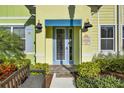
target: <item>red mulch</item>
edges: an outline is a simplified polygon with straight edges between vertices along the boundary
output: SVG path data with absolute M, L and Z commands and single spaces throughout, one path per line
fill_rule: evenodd
M 7 64 L 9 65 L 5 64 L 0 64 L 0 81 L 2 81 L 9 77 L 11 74 L 17 70 L 17 67 L 13 64 Z
M 43 84 L 43 88 L 49 88 L 52 80 L 53 74 L 47 74 L 46 76 L 45 74 L 45 79 Z

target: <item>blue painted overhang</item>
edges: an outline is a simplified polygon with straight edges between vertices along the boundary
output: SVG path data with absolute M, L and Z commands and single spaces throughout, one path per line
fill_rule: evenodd
M 57 20 L 45 20 L 45 26 L 82 26 L 82 20 L 78 19 L 71 20 L 69 19 L 59 20 L 55 19 Z

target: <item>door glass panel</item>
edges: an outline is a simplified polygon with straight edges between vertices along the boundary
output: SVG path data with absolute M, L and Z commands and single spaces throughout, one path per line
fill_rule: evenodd
M 69 29 L 69 60 L 72 60 L 72 29 Z
M 65 60 L 65 30 L 63 29 L 57 29 L 56 34 L 56 46 L 57 48 L 56 51 L 57 49 L 56 54 L 57 60 Z

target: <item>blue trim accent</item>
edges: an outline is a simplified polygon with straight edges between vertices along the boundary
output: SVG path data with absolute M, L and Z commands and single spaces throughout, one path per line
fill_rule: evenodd
M 55 41 L 56 43 L 55 36 L 55 28 L 53 28 L 53 64 L 55 65 L 56 64 L 55 60 L 56 56 L 55 51 Z
M 69 20 L 71 19 L 67 19 L 63 20 L 45 20 L 45 26 L 82 26 L 82 20 L 81 19 Z

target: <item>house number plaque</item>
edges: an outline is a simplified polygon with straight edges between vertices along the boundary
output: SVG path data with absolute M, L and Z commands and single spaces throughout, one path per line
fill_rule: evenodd
M 91 39 L 89 35 L 86 34 L 84 35 L 83 36 L 82 44 L 85 45 L 90 45 L 91 41 Z

